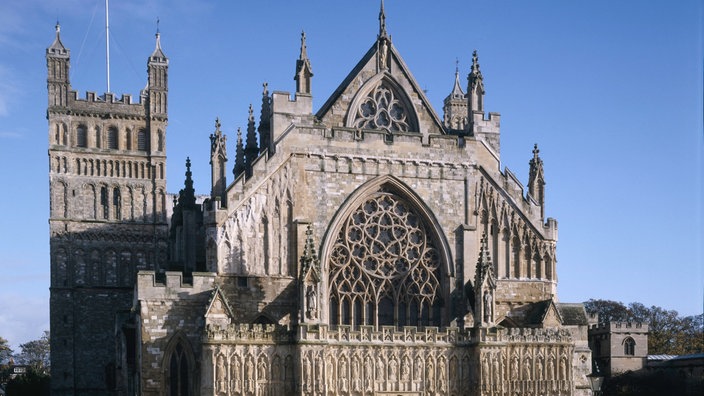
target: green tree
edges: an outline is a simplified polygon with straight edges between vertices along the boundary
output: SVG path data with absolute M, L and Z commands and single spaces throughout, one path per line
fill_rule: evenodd
M 22 396 L 26 395 L 49 396 L 50 392 L 50 376 L 46 373 L 37 371 L 35 368 L 30 367 L 26 374 L 18 376 L 8 382 L 6 388 L 7 396 Z
M 648 342 L 648 354 L 669 354 L 678 355 L 698 353 L 704 352 L 704 314 L 695 316 L 681 317 L 677 311 L 664 309 L 658 306 L 647 307 L 641 303 L 635 302 L 627 306 L 620 302 L 609 300 L 591 299 L 584 303 L 587 314 L 599 313 L 599 323 L 606 323 L 612 321 L 626 321 L 647 323 L 649 327 Z
M 31 366 L 37 373 L 48 373 L 50 368 L 50 335 L 49 331 L 45 331 L 43 335 L 40 339 L 31 341 L 20 345 L 21 351 L 17 357 L 19 362 Z
M 13 353 L 12 349 L 11 349 L 7 340 L 2 337 L 0 337 L 0 364 L 5 364 L 7 360 L 8 360 L 12 357 Z

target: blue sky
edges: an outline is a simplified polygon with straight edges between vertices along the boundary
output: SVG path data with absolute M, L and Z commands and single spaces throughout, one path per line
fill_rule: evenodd
M 702 239 L 702 4 L 698 1 L 481 1 L 451 0 L 438 2 L 386 0 L 387 27 L 395 45 L 439 114 L 453 83 L 456 58 L 465 84 L 473 49 L 478 50 L 486 88 L 485 110 L 502 113 L 502 162 L 526 184 L 533 143 L 539 143 L 546 173 L 546 215 L 558 219 L 558 298 L 565 303 L 600 298 L 662 306 L 689 315 L 703 312 Z M 169 122 L 167 142 L 169 192 L 181 189 L 186 155 L 191 157 L 197 193 L 209 193 L 208 136 L 219 116 L 233 153 L 236 127 L 246 127 L 247 107 L 252 102 L 258 115 L 262 82 L 267 81 L 271 90 L 294 91 L 293 73 L 303 29 L 306 33 L 313 72 L 314 111 L 318 109 L 372 44 L 378 31 L 378 0 L 353 1 L 309 0 L 294 1 L 124 0 L 110 2 L 112 92 L 137 95 L 146 82 L 146 59 L 153 49 L 156 20 L 160 19 L 162 46 L 170 61 Z M 0 174 L 4 189 L 0 202 L 3 209 L 0 243 L 0 332 L 14 346 L 39 337 L 48 326 L 49 271 L 48 186 L 45 49 L 53 42 L 55 21 L 60 20 L 62 41 L 71 51 L 71 82 L 80 95 L 105 92 L 104 0 L 5 0 L 0 5 Z

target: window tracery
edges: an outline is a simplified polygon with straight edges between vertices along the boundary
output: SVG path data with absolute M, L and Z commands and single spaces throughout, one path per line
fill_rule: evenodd
M 439 309 L 441 268 L 439 254 L 428 227 L 407 201 L 395 194 L 388 192 L 380 192 L 365 200 L 344 222 L 332 248 L 329 260 L 330 292 L 330 324 L 393 326 L 440 325 Z
M 385 84 L 379 84 L 375 89 L 370 92 L 357 108 L 353 125 L 357 128 L 372 129 L 382 129 L 388 131 L 408 132 L 410 130 L 408 110 L 401 101 L 399 96 L 389 87 Z

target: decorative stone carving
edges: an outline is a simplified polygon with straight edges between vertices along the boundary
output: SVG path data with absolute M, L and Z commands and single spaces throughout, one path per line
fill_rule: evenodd
M 353 125 L 357 128 L 368 129 L 379 129 L 390 131 L 408 132 L 410 130 L 408 116 L 408 111 L 400 99 L 398 94 L 387 84 L 382 82 L 374 88 L 360 104 L 355 113 Z

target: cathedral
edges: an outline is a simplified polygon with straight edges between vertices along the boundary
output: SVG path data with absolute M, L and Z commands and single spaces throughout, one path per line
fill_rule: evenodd
M 205 197 L 195 194 L 189 160 L 179 194 L 167 194 L 165 174 L 169 61 L 157 36 L 154 50 L 147 60 L 148 82 L 138 96 L 88 93 L 80 99 L 69 80 L 70 51 L 61 43 L 59 26 L 47 52 L 50 207 L 52 395 L 238 396 L 289 395 L 409 396 L 590 395 L 591 354 L 587 341 L 587 318 L 582 304 L 560 303 L 557 297 L 557 221 L 545 216 L 545 172 L 537 146 L 533 147 L 526 188 L 500 161 L 500 114 L 484 112 L 484 79 L 476 51 L 464 85 L 458 71 L 440 114 L 433 108 L 392 42 L 382 2 L 376 40 L 322 106 L 314 112 L 312 101 L 313 60 L 308 58 L 304 34 L 295 66 L 295 93 L 273 91 L 264 83 L 257 123 L 254 109 L 250 106 L 247 129 L 236 134 L 233 162 L 229 166 L 226 139 L 217 120 L 204 150 L 210 142 L 211 192 Z

